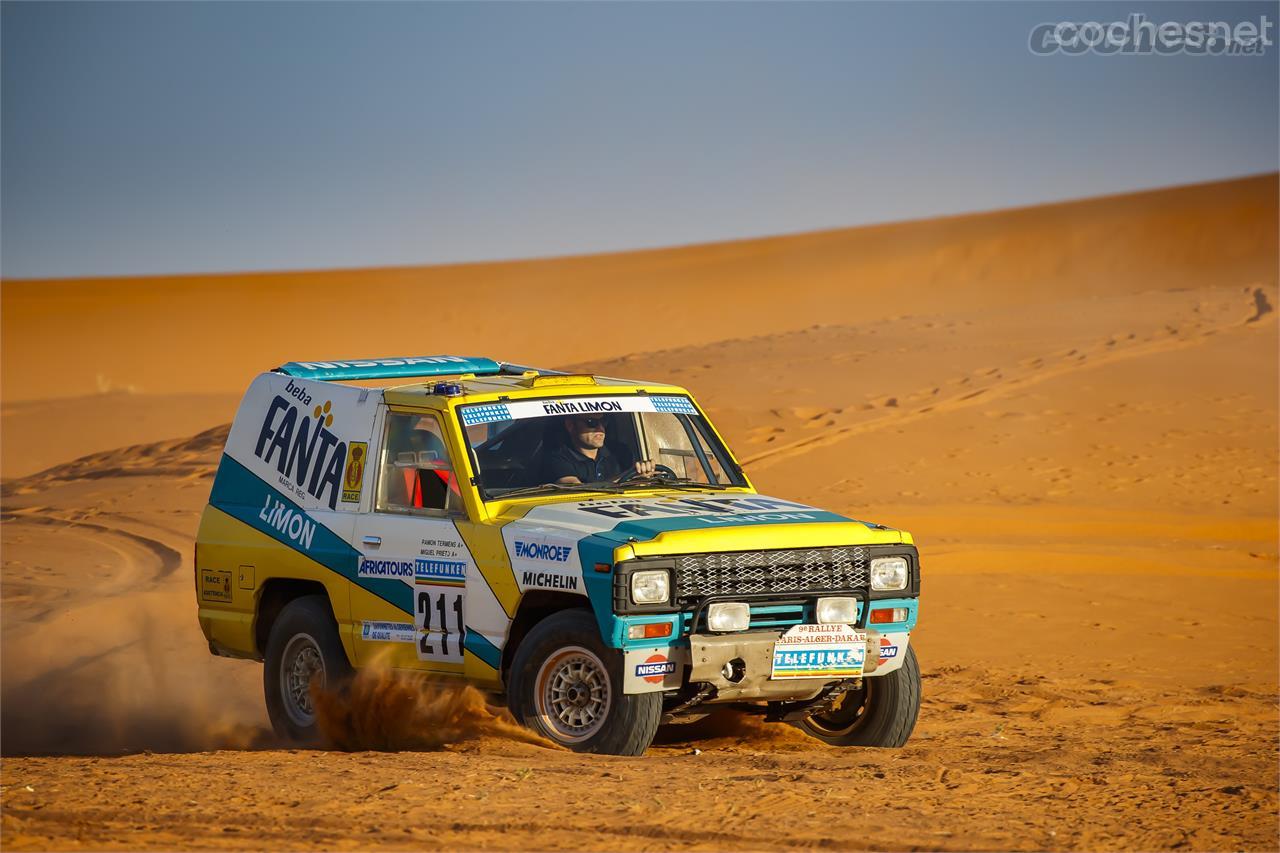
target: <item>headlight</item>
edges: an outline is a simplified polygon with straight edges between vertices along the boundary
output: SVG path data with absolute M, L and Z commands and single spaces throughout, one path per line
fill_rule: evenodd
M 723 602 L 710 604 L 707 611 L 707 628 L 713 632 L 730 632 L 746 630 L 750 624 L 750 612 L 749 605 L 744 602 Z
M 870 565 L 871 585 L 873 590 L 901 590 L 906 588 L 909 578 L 909 567 L 907 559 L 903 557 L 883 557 L 872 559 Z
M 854 624 L 857 620 L 857 599 L 848 597 L 824 597 L 818 599 L 816 607 L 816 621 L 821 624 Z
M 636 604 L 644 604 L 665 603 L 669 600 L 670 578 L 670 571 L 664 569 L 634 572 L 631 577 L 631 601 Z

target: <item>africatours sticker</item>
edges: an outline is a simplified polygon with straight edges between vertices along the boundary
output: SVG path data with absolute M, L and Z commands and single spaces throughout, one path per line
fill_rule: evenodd
M 415 574 L 415 564 L 412 560 L 380 559 L 361 558 L 358 569 L 358 576 L 364 578 L 395 578 L 413 581 Z

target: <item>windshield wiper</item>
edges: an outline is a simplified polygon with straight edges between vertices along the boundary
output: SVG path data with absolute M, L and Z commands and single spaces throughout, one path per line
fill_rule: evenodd
M 538 485 L 513 489 L 493 496 L 497 499 L 504 499 L 541 493 L 546 491 L 559 492 L 594 492 L 619 493 L 623 490 L 615 485 L 603 484 L 556 483 L 548 483 Z
M 668 488 L 696 490 L 722 490 L 736 487 L 731 484 L 714 484 L 704 483 L 685 478 L 674 479 L 655 475 L 635 477 L 625 481 L 621 484 L 624 488 L 636 485 L 650 486 L 655 485 Z

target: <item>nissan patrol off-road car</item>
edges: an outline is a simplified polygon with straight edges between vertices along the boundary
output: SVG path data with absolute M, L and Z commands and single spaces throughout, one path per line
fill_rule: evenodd
M 661 723 L 695 719 L 716 705 L 733 704 L 839 745 L 898 746 L 907 741 L 919 713 L 920 673 L 908 638 L 917 618 L 920 572 L 918 553 L 907 533 L 758 493 L 688 391 L 671 385 L 525 368 L 484 358 L 436 357 L 290 363 L 254 379 L 235 417 L 197 536 L 195 574 L 200 623 L 214 654 L 263 660 L 266 704 L 277 732 L 302 741 L 319 740 L 312 686 L 333 686 L 354 667 L 384 665 L 464 681 L 505 698 L 516 719 L 547 738 L 576 750 L 630 755 L 644 752 Z

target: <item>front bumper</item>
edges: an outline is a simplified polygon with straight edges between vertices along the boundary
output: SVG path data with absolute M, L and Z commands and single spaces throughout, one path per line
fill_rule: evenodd
M 817 696 L 825 686 L 837 678 L 793 678 L 774 680 L 770 679 L 776 642 L 781 634 L 776 631 L 719 635 L 694 635 L 690 637 L 691 667 L 689 677 L 691 683 L 712 685 L 716 691 L 712 701 L 759 700 L 805 700 Z M 878 663 L 879 633 L 867 631 L 867 650 L 863 674 L 872 675 Z M 725 667 L 733 663 L 734 681 L 725 676 Z
M 685 687 L 711 686 L 715 690 L 705 703 L 740 701 L 806 700 L 816 697 L 825 686 L 842 679 L 837 677 L 772 679 L 773 652 L 782 631 L 770 630 L 717 635 L 693 634 L 681 645 L 658 649 L 632 649 L 625 652 L 624 693 L 639 693 L 678 690 Z M 876 678 L 901 667 L 909 640 L 909 632 L 883 633 L 866 629 L 868 646 L 862 676 Z M 729 663 L 736 677 L 731 680 L 724 672 Z

